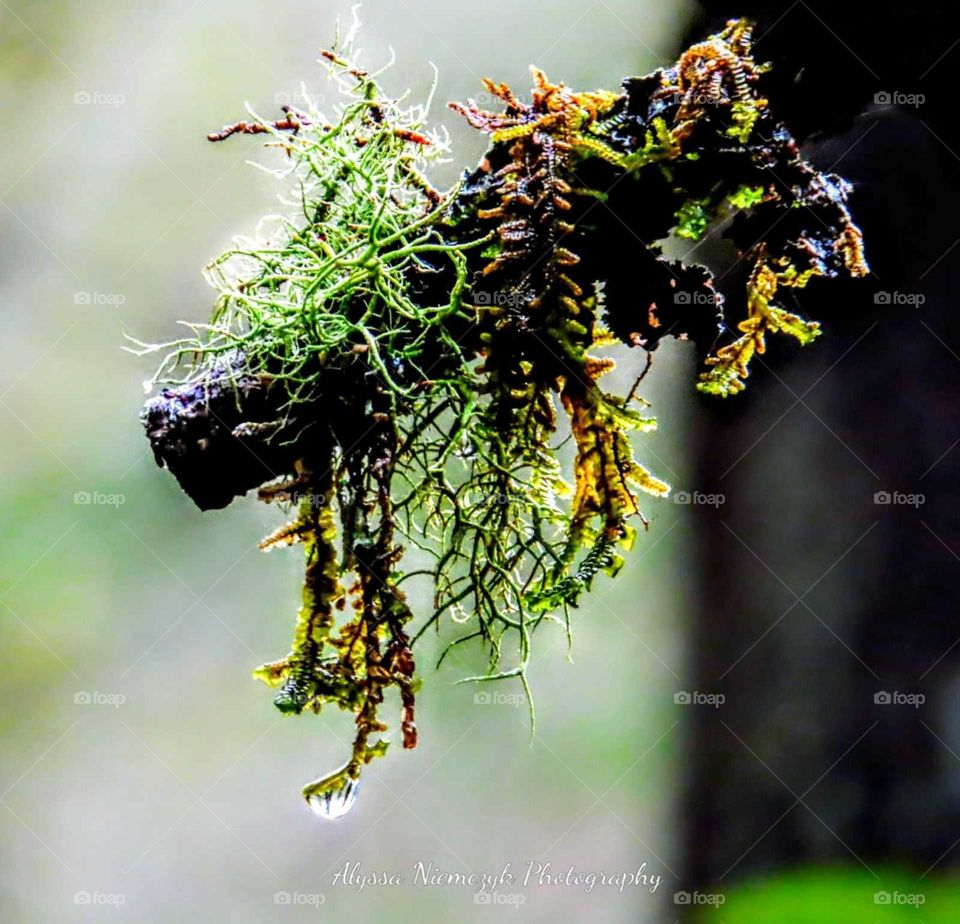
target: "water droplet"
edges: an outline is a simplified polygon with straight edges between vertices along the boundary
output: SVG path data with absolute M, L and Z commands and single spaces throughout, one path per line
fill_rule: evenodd
M 341 817 L 349 812 L 355 803 L 359 787 L 359 777 L 354 775 L 350 763 L 329 775 L 311 783 L 304 787 L 303 794 L 311 810 L 320 817 L 331 820 Z

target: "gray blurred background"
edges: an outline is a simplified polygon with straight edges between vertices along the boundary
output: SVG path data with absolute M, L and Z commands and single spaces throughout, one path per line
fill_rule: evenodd
M 618 580 L 601 586 L 576 614 L 572 665 L 560 629 L 543 632 L 531 676 L 538 707 L 537 735 L 531 748 L 525 707 L 475 704 L 473 688 L 452 684 L 484 666 L 478 653 L 464 649 L 435 674 L 429 644 L 421 651 L 420 746 L 370 766 L 354 811 L 334 824 L 316 819 L 301 802 L 299 786 L 343 761 L 352 727 L 347 714 L 283 720 L 249 670 L 286 652 L 302 574 L 297 551 L 262 555 L 255 542 L 280 523 L 280 513 L 247 499 L 222 512 L 200 514 L 152 459 L 137 420 L 152 362 L 121 353 L 124 332 L 148 341 L 173 338 L 178 318 L 203 320 L 212 304 L 200 267 L 275 205 L 276 184 L 244 161 L 271 157 L 251 138 L 211 147 L 204 134 L 243 115 L 244 100 L 265 115 L 297 97 L 302 79 L 318 99 L 331 98 L 315 59 L 348 3 L 203 0 L 144 5 L 98 0 L 81 4 L 0 0 L 0 92 L 6 137 L 0 180 L 0 474 L 3 478 L 0 640 L 3 740 L 0 768 L 0 919 L 13 922 L 523 921 L 671 921 L 680 850 L 676 819 L 682 736 L 673 693 L 691 686 L 682 646 L 697 507 L 649 501 L 652 523 Z M 476 94 L 485 74 L 525 89 L 530 62 L 577 87 L 615 86 L 624 75 L 649 71 L 674 56 L 694 5 L 612 0 L 466 4 L 370 0 L 362 7 L 364 63 L 373 65 L 398 50 L 387 88 L 425 93 L 434 61 L 441 72 L 435 117 L 451 129 L 455 161 L 437 181 L 446 184 L 478 158 L 484 144 L 442 103 Z M 639 445 L 640 460 L 678 487 L 689 486 L 694 461 L 684 449 L 692 408 L 693 356 L 688 344 L 663 346 L 643 387 L 662 428 Z M 529 862 L 551 863 L 550 874 L 645 872 L 663 878 L 659 888 L 562 885 L 501 886 L 501 906 L 476 905 L 470 887 L 414 885 L 416 861 L 453 873 L 511 870 L 521 880 Z M 403 878 L 403 885 L 356 889 L 333 881 L 345 863 Z

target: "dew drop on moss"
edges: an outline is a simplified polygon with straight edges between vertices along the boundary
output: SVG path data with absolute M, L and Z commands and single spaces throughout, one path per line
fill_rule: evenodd
M 303 794 L 311 810 L 320 817 L 330 820 L 337 819 L 348 813 L 355 804 L 359 787 L 359 779 L 349 773 L 347 766 L 303 788 Z

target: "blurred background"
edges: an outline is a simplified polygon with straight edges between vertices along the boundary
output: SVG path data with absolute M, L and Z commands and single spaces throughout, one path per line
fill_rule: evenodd
M 673 922 L 692 912 L 708 919 L 755 922 L 957 920 L 951 869 L 960 832 L 960 740 L 957 607 L 960 335 L 952 313 L 958 150 L 950 90 L 959 34 L 939 4 L 793 4 L 562 0 L 538 4 L 367 0 L 360 43 L 371 66 L 398 51 L 386 88 L 423 97 L 438 65 L 436 120 L 450 128 L 454 161 L 434 178 L 444 186 L 479 158 L 484 143 L 441 104 L 479 93 L 482 75 L 526 87 L 530 62 L 576 87 L 608 86 L 671 61 L 685 43 L 741 12 L 760 18 L 758 54 L 782 62 L 781 106 L 818 165 L 851 176 L 876 276 L 867 285 L 813 288 L 803 304 L 828 330 L 812 351 L 774 348 L 744 396 L 723 406 L 695 398 L 693 345 L 665 342 L 642 388 L 661 425 L 638 446 L 638 457 L 691 502 L 649 502 L 651 524 L 616 581 L 599 587 L 575 614 L 572 664 L 561 632 L 541 638 L 531 676 L 539 719 L 531 747 L 525 705 L 508 695 L 483 703 L 455 680 L 483 668 L 479 654 L 465 649 L 434 673 L 429 644 L 421 651 L 420 746 L 371 765 L 352 813 L 330 824 L 303 806 L 300 785 L 343 762 L 352 731 L 349 715 L 283 719 L 249 670 L 286 652 L 299 593 L 300 555 L 255 549 L 282 515 L 249 499 L 203 515 L 154 464 L 137 419 L 151 362 L 121 352 L 125 332 L 147 341 L 176 337 L 178 319 L 203 319 L 212 301 L 199 269 L 275 205 L 276 183 L 245 161 L 271 158 L 252 138 L 211 147 L 204 134 L 243 115 L 245 100 L 264 116 L 297 99 L 303 80 L 316 100 L 334 102 L 315 60 L 349 3 L 197 0 L 146 5 L 0 0 L 0 96 L 7 138 L 0 176 L 0 471 L 5 483 L 0 564 L 0 914 L 9 922 L 360 921 Z M 480 904 L 469 887 L 414 882 L 416 863 L 446 874 L 513 874 Z M 401 883 L 358 886 L 369 874 Z
M 568 663 L 562 630 L 542 637 L 532 676 L 540 723 L 531 748 L 525 704 L 474 702 L 474 688 L 453 683 L 484 668 L 482 654 L 464 650 L 436 673 L 431 639 L 419 657 L 425 680 L 418 707 L 421 745 L 370 765 L 355 810 L 334 824 L 317 818 L 303 804 L 299 787 L 345 760 L 353 734 L 346 713 L 284 720 L 250 670 L 287 652 L 303 573 L 296 549 L 266 556 L 255 545 L 284 518 L 251 497 L 224 511 L 201 514 L 153 460 L 137 418 L 153 363 L 121 352 L 124 332 L 149 341 L 177 336 L 177 319 L 204 319 L 213 302 L 200 268 L 275 206 L 278 184 L 244 162 L 276 156 L 251 138 L 213 147 L 205 133 L 244 115 L 245 100 L 266 115 L 299 97 L 301 80 L 319 100 L 335 101 L 316 58 L 350 5 L 330 2 L 0 2 L 0 94 L 9 137 L 0 183 L 0 285 L 4 333 L 0 347 L 0 467 L 5 485 L 0 623 L 3 746 L 0 752 L 0 917 L 5 921 L 494 921 L 509 913 L 519 920 L 635 920 L 671 902 L 679 846 L 671 828 L 681 731 L 672 698 L 685 676 L 681 639 L 689 510 L 671 504 L 649 505 L 654 524 L 621 576 L 576 615 L 574 663 Z M 580 87 L 615 85 L 626 74 L 648 71 L 674 55 L 690 7 L 628 2 L 458 5 L 428 0 L 372 1 L 361 7 L 363 60 L 371 66 L 398 52 L 386 87 L 425 95 L 436 63 L 440 76 L 435 115 L 452 133 L 455 160 L 436 181 L 446 186 L 480 157 L 484 142 L 443 104 L 481 92 L 485 74 L 526 88 L 532 62 Z M 470 887 L 414 885 L 416 862 L 450 873 L 524 871 L 532 860 L 560 872 L 647 872 L 664 878 L 657 890 L 579 885 L 498 889 L 525 905 L 476 905 Z M 645 384 L 663 423 L 642 454 L 650 467 L 678 484 L 692 472 L 685 434 L 693 359 L 680 348 L 665 355 Z M 404 885 L 357 888 L 333 880 L 347 861 L 366 873 L 401 874 Z

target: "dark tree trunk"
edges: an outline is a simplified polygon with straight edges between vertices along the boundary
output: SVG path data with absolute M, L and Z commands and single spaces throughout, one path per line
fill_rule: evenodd
M 954 39 L 941 4 L 913 4 L 906 11 L 889 4 L 783 4 L 753 4 L 759 19 L 757 58 L 773 57 L 790 74 L 773 106 L 809 140 L 808 153 L 820 170 L 833 167 L 855 184 L 850 208 L 863 229 L 874 276 L 868 281 L 811 285 L 799 298 L 804 313 L 824 322 L 825 335 L 802 352 L 774 344 L 741 396 L 703 409 L 699 421 L 699 492 L 723 492 L 727 502 L 713 515 L 702 512 L 699 597 L 692 637 L 696 689 L 726 695 L 722 707 L 690 709 L 692 766 L 682 812 L 686 825 L 686 869 L 691 888 L 710 886 L 801 863 L 905 861 L 923 871 L 936 862 L 941 870 L 960 858 L 960 757 L 960 711 L 960 623 L 956 606 L 960 567 L 960 325 L 952 297 L 960 266 L 956 103 L 949 96 L 960 48 L 939 59 Z M 872 109 L 851 123 L 850 117 L 882 91 L 926 94 L 921 106 Z M 879 492 L 925 495 L 923 506 L 874 503 Z M 920 707 L 874 701 L 880 693 L 922 694 Z M 875 293 L 897 293 L 889 301 L 924 296 L 924 304 L 876 304 Z M 819 128 L 831 133 L 829 142 L 811 134 Z

